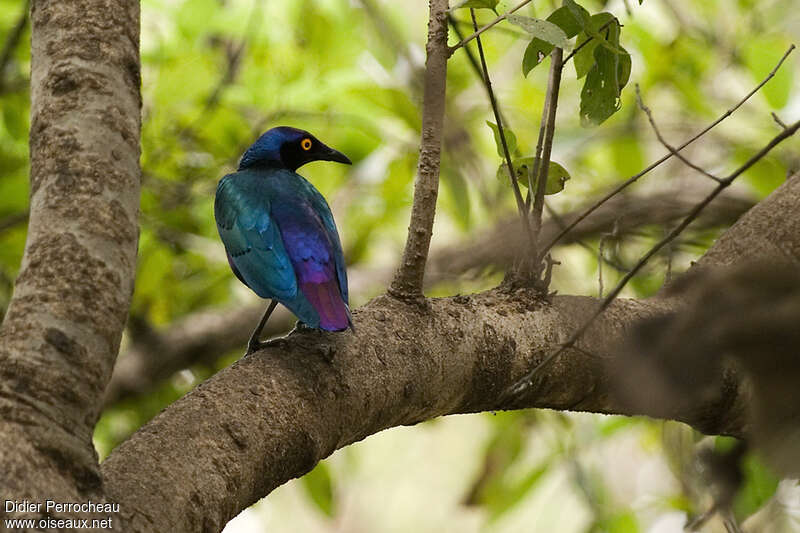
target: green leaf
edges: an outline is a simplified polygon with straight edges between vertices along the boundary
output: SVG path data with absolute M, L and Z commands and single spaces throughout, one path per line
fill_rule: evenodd
M 568 172 L 563 166 L 556 162 L 550 161 L 545 189 L 545 195 L 551 195 L 562 191 L 565 187 L 565 182 L 571 178 Z M 527 187 L 534 169 L 535 157 L 531 156 L 511 159 L 517 179 L 520 185 Z M 506 163 L 502 163 L 499 167 L 496 174 L 498 179 L 503 180 L 508 180 L 508 171 Z
M 594 55 L 594 51 L 599 44 L 597 40 L 592 39 L 581 47 L 574 56 L 573 59 L 577 79 L 580 79 L 584 77 L 595 63 Z M 590 39 L 585 33 L 581 33 L 578 39 L 578 47 Z
M 549 15 L 546 20 L 556 25 L 562 29 L 568 38 L 571 38 L 578 34 L 583 28 L 583 16 L 577 17 L 575 15 L 567 6 L 562 6 Z
M 618 72 L 618 79 L 620 92 L 625 85 L 626 86 L 630 78 L 632 63 L 630 55 L 621 47 L 622 52 L 619 57 Z
M 503 130 L 509 153 L 513 158 L 517 145 L 517 140 L 515 135 L 511 129 L 504 125 Z M 493 131 L 498 155 L 502 158 L 505 158 L 505 156 L 499 131 L 497 125 L 487 120 L 487 123 Z
M 741 466 L 744 477 L 744 482 L 734 498 L 733 507 L 734 515 L 740 522 L 760 509 L 774 494 L 780 481 L 754 454 L 749 454 L 743 459 Z
M 589 24 L 590 18 L 589 12 L 583 7 L 572 0 L 564 0 L 564 5 L 571 13 L 577 22 L 580 24 L 581 28 L 585 28 Z
M 452 10 L 464 8 L 470 8 L 479 9 L 483 8 L 490 9 L 495 11 L 496 7 L 500 0 L 465 0 L 450 9 Z
M 556 46 L 563 48 L 568 45 L 568 38 L 564 31 L 554 23 L 539 19 L 529 17 L 514 15 L 510 15 L 506 18 L 511 23 L 521 27 L 526 31 L 535 37 Z
M 618 45 L 619 33 L 619 26 L 612 23 L 609 27 L 609 41 L 615 46 L 611 48 L 600 46 L 595 46 L 593 56 L 595 61 L 588 73 L 581 94 L 580 114 L 582 123 L 586 125 L 591 123 L 598 124 L 603 122 L 619 109 L 619 100 L 622 89 L 630 78 L 631 66 L 630 56 L 623 48 Z
M 522 501 L 527 494 L 536 487 L 546 473 L 550 470 L 550 461 L 546 461 L 541 465 L 536 467 L 531 470 L 518 482 L 512 485 L 501 485 L 493 487 L 494 490 L 487 491 L 484 500 L 486 506 L 490 512 L 489 521 L 495 520 Z
M 319 463 L 313 470 L 301 478 L 303 486 L 308 494 L 319 509 L 327 516 L 332 517 L 334 512 L 333 484 L 329 468 L 324 461 Z
M 633 512 L 629 511 L 625 511 L 612 515 L 599 521 L 597 529 L 606 533 L 638 533 L 640 530 L 637 518 Z
M 548 56 L 555 46 L 552 44 L 538 37 L 534 37 L 529 44 L 525 51 L 522 64 L 523 74 L 526 77 L 532 69 L 540 63 L 544 58 Z M 577 20 L 571 11 L 565 6 L 554 11 L 546 20 L 558 26 L 564 33 L 569 40 L 579 33 L 582 27 L 581 22 Z
M 532 69 L 540 63 L 546 57 L 550 54 L 555 47 L 551 44 L 544 41 L 538 38 L 533 38 L 525 50 L 522 63 L 523 75 L 526 77 Z

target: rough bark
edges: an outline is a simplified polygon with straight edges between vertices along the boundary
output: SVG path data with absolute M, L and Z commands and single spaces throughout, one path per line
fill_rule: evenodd
M 91 436 L 102 405 L 101 399 L 114 363 L 133 288 L 138 234 L 140 103 L 138 3 L 110 0 L 67 2 L 41 0 L 32 2 L 31 130 L 30 135 L 31 179 L 29 231 L 23 260 L 12 299 L 0 333 L 0 471 L 4 472 L 1 498 L 72 501 L 101 493 L 101 479 Z
M 572 351 L 553 366 L 535 393 L 505 406 L 496 400 L 501 393 L 592 313 L 596 301 L 590 298 L 564 296 L 541 302 L 533 291 L 507 293 L 492 291 L 478 295 L 430 300 L 427 311 L 384 295 L 356 312 L 357 334 L 298 333 L 225 369 L 174 404 L 113 452 L 102 466 L 109 493 L 127 509 L 159 511 L 131 516 L 130 531 L 177 531 L 218 530 L 237 513 L 289 479 L 306 473 L 320 460 L 341 447 L 389 427 L 414 424 L 440 415 L 532 406 L 611 413 L 620 411 L 611 397 L 603 364 L 613 354 L 612 346 L 630 324 L 663 311 L 657 302 L 619 301 L 580 344 L 581 351 Z M 689 421 L 711 432 L 734 433 L 738 425 L 730 410 L 711 407 L 703 415 Z M 736 403 L 735 389 L 724 404 Z
M 432 234 L 438 190 L 442 137 L 444 129 L 445 99 L 448 51 L 447 42 L 448 29 L 447 22 L 448 0 L 429 0 L 430 12 L 428 34 L 426 68 L 423 83 L 422 131 L 419 160 L 408 236 L 400 265 L 389 290 L 396 297 L 413 299 L 422 298 L 423 278 Z

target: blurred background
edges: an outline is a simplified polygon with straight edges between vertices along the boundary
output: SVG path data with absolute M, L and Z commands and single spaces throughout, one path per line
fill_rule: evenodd
M 427 2 L 420 0 L 142 0 L 142 188 L 138 276 L 128 328 L 95 441 L 101 458 L 156 413 L 239 356 L 264 304 L 230 273 L 212 216 L 213 196 L 218 178 L 234 170 L 241 153 L 262 132 L 278 124 L 304 128 L 353 159 L 353 167 L 312 162 L 301 170 L 328 198 L 338 223 L 348 262 L 355 308 L 384 290 L 401 253 L 407 228 L 420 132 L 421 79 L 427 23 Z M 531 410 L 446 417 L 411 427 L 388 430 L 338 452 L 304 478 L 288 483 L 229 523 L 226 532 L 316 532 L 672 532 L 713 505 L 714 489 L 696 458 L 697 449 L 731 447 L 730 439 L 705 437 L 682 424 L 641 419 Z M 800 12 L 794 0 L 678 0 L 583 1 L 589 12 L 610 11 L 622 22 L 621 43 L 632 56 L 632 76 L 617 113 L 600 126 L 582 127 L 578 112 L 581 85 L 571 64 L 565 68 L 552 157 L 572 175 L 564 191 L 548 197 L 550 208 L 566 217 L 665 154 L 635 102 L 635 82 L 669 143 L 679 145 L 734 105 L 772 70 L 793 40 L 800 45 Z M 496 287 L 509 263 L 502 247 L 515 206 L 507 181 L 496 177 L 499 159 L 487 120 L 493 120 L 486 94 L 466 53 L 460 49 L 449 62 L 446 127 L 440 194 L 426 294 L 439 297 Z M 641 254 L 675 224 L 675 204 L 687 210 L 714 182 L 672 160 L 640 181 L 611 214 L 553 252 L 558 262 L 552 288 L 561 293 L 595 295 L 609 290 Z M 26 1 L 0 0 L 0 313 L 7 306 L 23 252 L 27 223 L 30 36 Z M 657 257 L 626 289 L 625 296 L 646 298 L 697 258 L 734 219 L 800 168 L 800 142 L 792 138 L 754 166 L 701 222 Z M 684 152 L 691 161 L 724 177 L 780 131 L 771 112 L 789 122 L 800 117 L 800 53 L 794 53 L 769 84 L 726 121 Z M 524 156 L 534 151 L 547 77 L 546 64 L 523 76 L 521 62 L 529 37 L 521 28 L 503 22 L 483 36 L 487 59 L 500 106 Z M 755 455 L 745 458 L 746 479 L 733 508 L 745 531 L 800 531 L 800 492 L 796 481 L 779 481 Z M 537 0 L 518 13 L 544 18 L 561 3 Z M 468 10 L 453 11 L 454 24 L 463 35 L 472 33 Z M 274 335 L 293 326 L 286 312 L 271 323 Z M 726 531 L 716 517 L 704 524 L 702 531 Z M 478 22 L 488 23 L 496 14 L 482 8 Z M 499 13 L 517 3 L 500 2 Z

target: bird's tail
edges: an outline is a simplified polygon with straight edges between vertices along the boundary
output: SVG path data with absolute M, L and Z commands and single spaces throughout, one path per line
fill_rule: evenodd
M 343 299 L 336 278 L 322 283 L 301 283 L 301 290 L 317 312 L 320 318 L 319 327 L 324 330 L 331 331 L 341 331 L 348 328 L 353 328 L 350 311 Z

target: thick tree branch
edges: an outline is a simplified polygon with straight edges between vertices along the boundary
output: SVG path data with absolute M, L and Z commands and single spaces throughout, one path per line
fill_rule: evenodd
M 83 0 L 78 10 L 73 3 L 41 0 L 32 4 L 31 128 L 30 135 L 31 177 L 30 217 L 25 252 L 12 299 L 0 333 L 0 455 L 0 471 L 15 474 L 2 477 L 2 495 L 9 499 L 75 501 L 100 490 L 99 469 L 91 437 L 102 406 L 102 395 L 114 364 L 133 289 L 138 233 L 140 102 L 138 2 L 111 0 Z
M 448 53 L 447 42 L 447 0 L 430 0 L 430 14 L 428 36 L 426 68 L 424 81 L 420 154 L 408 235 L 401 263 L 388 292 L 396 297 L 408 299 L 422 298 L 423 277 L 432 233 L 438 190 L 442 137 L 444 127 L 445 95 Z
M 102 466 L 109 492 L 126 510 L 148 510 L 149 517 L 137 513 L 126 527 L 131 531 L 173 531 L 218 530 L 237 513 L 289 479 L 300 476 L 333 451 L 390 426 L 414 424 L 440 415 L 532 406 L 600 412 L 621 412 L 611 397 L 603 364 L 614 355 L 612 347 L 631 323 L 666 311 L 658 302 L 617 301 L 579 346 L 552 368 L 541 387 L 512 404 L 499 405 L 497 395 L 593 312 L 597 301 L 583 297 L 557 297 L 550 302 L 540 301 L 534 291 L 524 290 L 512 293 L 492 291 L 478 295 L 432 300 L 428 311 L 382 296 L 356 312 L 358 336 L 306 332 L 297 334 L 225 369 L 172 406 L 118 448 Z M 732 386 L 723 400 L 688 414 L 684 420 L 708 432 L 738 433 L 741 428 L 738 412 L 728 407 L 737 403 L 737 389 Z
M 106 392 L 106 404 L 112 404 L 124 398 L 149 392 L 159 383 L 180 370 L 196 364 L 211 364 L 228 351 L 243 348 L 249 337 L 249 324 L 256 324 L 263 310 L 263 304 L 194 313 L 163 331 L 152 331 L 142 335 L 134 335 L 118 361 Z M 520 261 L 526 242 L 516 216 L 506 218 L 487 231 L 451 246 L 432 250 L 427 265 L 425 281 L 427 286 L 492 269 L 507 269 Z M 665 192 L 648 196 L 620 195 L 600 208 L 560 242 L 565 245 L 591 238 L 596 238 L 616 225 L 621 238 L 648 225 L 668 225 L 686 214 L 697 202 L 702 191 L 683 188 L 678 194 Z M 697 225 L 706 228 L 730 226 L 755 203 L 751 199 L 735 193 L 724 193 L 704 211 Z M 350 273 L 351 291 L 355 294 L 371 293 L 384 287 L 390 278 L 391 272 L 354 270 Z M 282 333 L 290 328 L 293 318 L 279 306 L 268 326 L 267 336 Z M 542 240 L 550 239 L 565 223 L 580 215 L 582 208 L 573 212 L 562 215 L 564 221 L 559 223 L 552 219 L 546 220 L 543 226 Z

